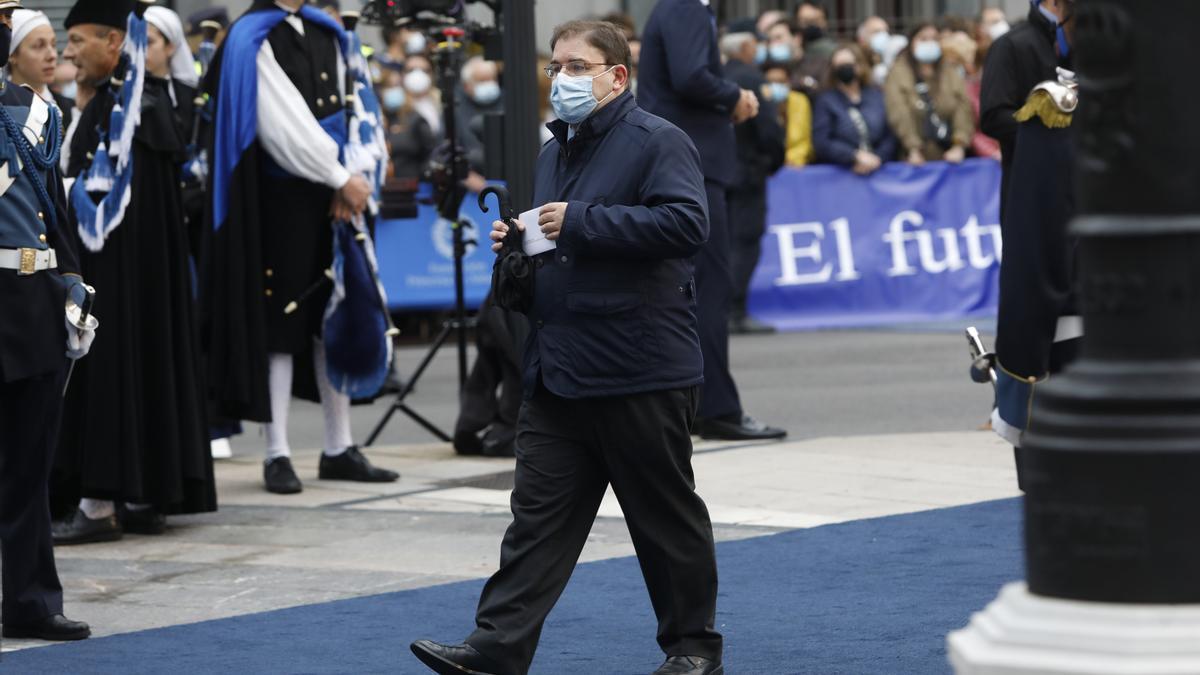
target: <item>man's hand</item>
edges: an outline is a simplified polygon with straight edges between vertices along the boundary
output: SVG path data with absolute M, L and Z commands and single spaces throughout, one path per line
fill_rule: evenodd
M 908 154 L 906 160 L 908 163 L 914 166 L 920 166 L 925 163 L 925 159 L 922 153 L 919 149 L 911 149 Z
M 568 204 L 564 202 L 546 203 L 539 210 L 539 216 L 538 223 L 541 230 L 545 235 L 548 240 L 554 241 L 559 237 L 564 221 Z
M 367 208 L 368 200 L 372 193 L 371 187 L 363 177 L 355 175 L 338 191 L 338 196 L 346 205 L 354 215 L 360 214 Z
M 965 158 L 965 150 L 962 146 L 956 145 L 945 152 L 943 159 L 948 162 L 955 164 L 963 162 Z
M 497 220 L 493 222 L 493 228 L 489 235 L 493 243 L 491 247 L 493 252 L 498 253 L 502 250 L 503 241 L 509 230 L 508 225 L 503 221 Z M 516 223 L 518 231 L 524 231 L 525 227 L 521 221 L 517 220 Z
M 758 115 L 759 103 L 757 96 L 751 90 L 742 89 L 740 98 L 733 113 L 733 120 L 734 124 L 740 124 Z

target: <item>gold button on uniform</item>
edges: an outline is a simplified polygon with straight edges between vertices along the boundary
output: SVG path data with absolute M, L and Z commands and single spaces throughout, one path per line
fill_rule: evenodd
M 37 217 L 42 220 L 44 220 L 44 213 L 42 212 L 38 212 Z
M 265 270 L 265 276 L 269 278 L 274 276 L 273 275 L 273 269 L 269 268 Z
M 39 241 L 43 243 L 47 243 L 47 238 L 45 234 L 41 234 L 40 236 L 39 234 Z
M 316 103 L 319 108 L 324 106 L 324 100 L 319 98 L 318 98 L 316 102 Z
M 339 98 L 335 95 L 331 95 L 333 96 L 330 96 L 330 103 L 332 104 L 336 104 L 338 99 Z
M 266 297 L 270 297 L 273 295 L 273 291 L 270 289 L 266 289 L 265 292 Z
M 329 77 L 327 72 L 323 72 L 319 74 L 322 81 L 328 81 Z
M 45 137 L 43 136 L 39 136 L 38 139 L 39 139 L 39 143 L 45 143 Z

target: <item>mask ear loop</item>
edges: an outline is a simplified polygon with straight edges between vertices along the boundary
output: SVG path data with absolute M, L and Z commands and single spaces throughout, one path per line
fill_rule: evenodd
M 598 101 L 598 105 L 602 105 L 606 101 L 615 93 L 615 81 L 614 86 L 610 91 L 610 93 L 603 98 Z M 615 69 L 616 65 L 614 65 L 602 73 L 597 75 L 592 78 L 593 80 L 602 77 Z

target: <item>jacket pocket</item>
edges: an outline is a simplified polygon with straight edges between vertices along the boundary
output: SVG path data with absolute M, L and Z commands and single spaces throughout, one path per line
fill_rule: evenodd
M 581 291 L 568 291 L 566 295 L 566 306 L 569 311 L 597 315 L 610 315 L 633 311 L 644 304 L 644 298 L 640 292 L 598 291 Z
M 580 290 L 566 292 L 566 305 L 571 314 L 570 323 L 573 333 L 569 345 L 574 372 L 581 380 L 592 384 L 613 386 L 643 377 L 648 366 L 653 363 L 658 352 L 654 329 L 645 314 L 645 298 L 641 292 Z

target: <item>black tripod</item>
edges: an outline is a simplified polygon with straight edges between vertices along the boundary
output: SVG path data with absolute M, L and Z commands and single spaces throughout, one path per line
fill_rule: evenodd
M 476 245 L 476 241 L 465 237 L 459 211 L 466 194 L 462 182 L 467 172 L 465 155 L 457 142 L 456 87 L 462 63 L 465 31 L 460 28 L 451 27 L 440 30 L 442 38 L 434 58 L 444 105 L 443 113 L 447 155 L 442 162 L 434 162 L 430 174 L 434 185 L 439 216 L 452 224 L 455 289 L 455 318 L 445 321 L 419 366 L 403 385 L 392 404 L 366 440 L 365 446 L 372 446 L 395 413 L 399 410 L 442 441 L 449 442 L 453 439 L 432 422 L 411 408 L 406 401 L 420 378 L 452 333 L 456 335 L 457 343 L 459 390 L 463 389 L 467 376 L 467 331 L 475 326 L 475 319 L 466 317 L 463 262 L 468 246 Z

